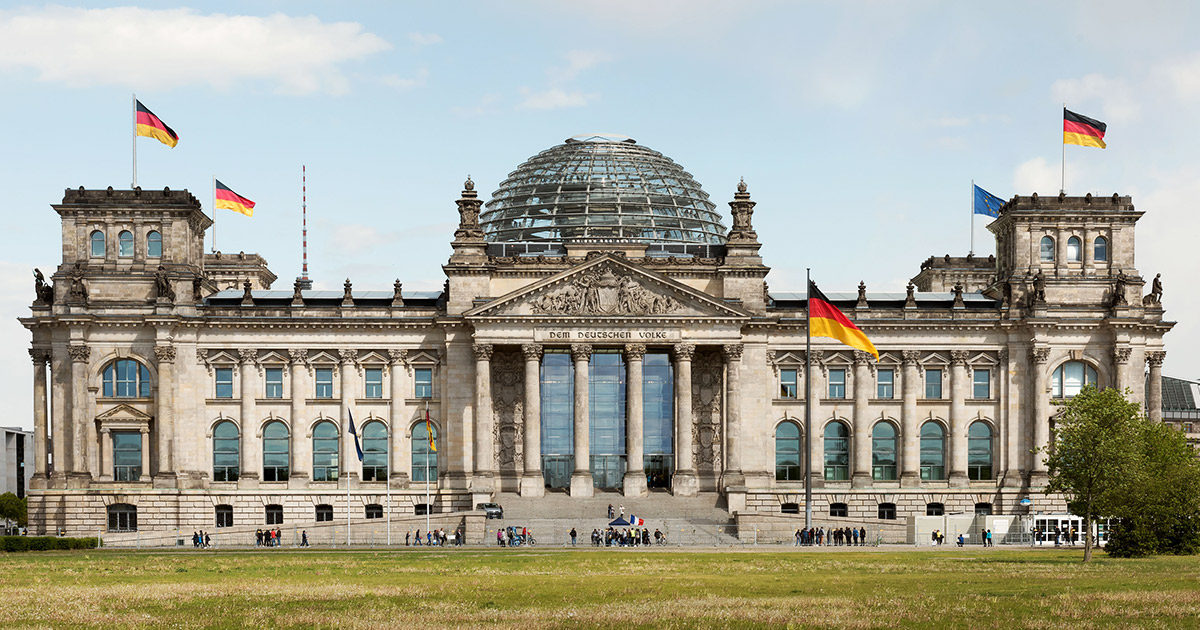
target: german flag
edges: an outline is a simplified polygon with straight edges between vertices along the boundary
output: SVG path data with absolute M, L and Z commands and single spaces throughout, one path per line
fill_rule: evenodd
M 1106 144 L 1103 139 L 1106 132 L 1106 124 L 1097 120 L 1072 112 L 1064 108 L 1064 144 L 1074 144 L 1102 148 L 1106 148 Z
M 864 333 L 846 318 L 844 314 L 829 301 L 813 282 L 809 281 L 808 286 L 807 302 L 809 331 L 811 336 L 833 338 L 849 346 L 871 354 L 878 360 L 878 351 Z
M 253 216 L 253 209 L 256 203 L 239 195 L 223 184 L 219 180 L 215 180 L 215 208 L 220 209 L 229 209 L 247 216 Z
M 136 135 L 141 136 L 152 137 L 174 149 L 179 139 L 177 134 L 139 101 L 136 101 Z
M 430 419 L 428 408 L 425 411 L 426 417 L 425 419 L 426 423 L 427 435 L 429 443 L 430 452 L 436 452 L 437 450 L 433 430 Z

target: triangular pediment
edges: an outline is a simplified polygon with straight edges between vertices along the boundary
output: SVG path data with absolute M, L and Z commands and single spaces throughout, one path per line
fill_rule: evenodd
M 127 404 L 119 404 L 114 407 L 98 415 L 96 420 L 105 421 L 126 421 L 143 422 L 148 421 L 153 417 Z
M 468 311 L 464 316 L 473 318 L 516 317 L 594 318 L 598 317 L 667 319 L 682 318 L 749 318 L 748 313 L 711 296 L 616 256 L 605 254 Z

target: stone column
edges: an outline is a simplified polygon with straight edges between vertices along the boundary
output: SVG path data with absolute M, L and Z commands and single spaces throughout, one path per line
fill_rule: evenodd
M 900 478 L 902 487 L 914 488 L 920 486 L 919 430 L 917 412 L 917 402 L 921 391 L 918 368 L 918 363 L 921 352 L 914 350 L 904 350 L 902 354 L 903 367 L 902 384 L 903 396 L 901 414 L 902 429 L 901 472 Z
M 50 394 L 51 410 L 48 431 L 53 457 L 52 477 L 57 479 L 55 485 L 65 487 L 65 477 L 69 471 L 69 461 L 68 456 L 72 434 L 71 423 L 69 419 L 70 411 L 69 371 L 66 364 L 68 360 L 60 346 L 58 350 L 52 350 L 50 376 L 52 387 Z
M 474 437 L 474 475 L 471 487 L 472 493 L 489 494 L 493 492 L 497 468 L 494 448 L 493 423 L 493 402 L 491 392 L 491 379 L 490 360 L 493 353 L 493 345 L 476 343 L 472 346 L 475 358 L 475 414 Z
M 640 344 L 626 344 L 624 351 L 626 362 L 626 446 L 627 468 L 623 480 L 623 491 L 626 496 L 645 496 L 648 490 L 644 464 L 644 449 L 643 370 L 646 347 Z
M 1050 435 L 1049 422 L 1050 412 L 1050 394 L 1048 390 L 1047 364 L 1049 359 L 1050 349 L 1046 347 L 1034 347 L 1030 356 L 1034 374 L 1033 402 L 1034 416 L 1032 425 L 1034 442 L 1031 449 L 1039 450 L 1033 456 L 1031 486 L 1040 486 L 1046 483 L 1048 469 L 1045 460 L 1048 455 L 1044 450 L 1048 447 Z
M 338 354 L 341 360 L 340 371 L 340 392 L 341 424 L 339 442 L 342 446 L 339 467 L 339 478 L 351 487 L 357 487 L 360 476 L 361 464 L 358 459 L 354 438 L 348 430 L 357 393 L 357 363 L 358 351 L 353 349 L 341 349 Z M 361 433 L 362 416 L 355 423 L 355 430 Z
M 112 444 L 111 431 L 107 426 L 100 429 L 101 437 L 100 462 L 100 470 L 99 481 L 110 482 L 113 480 Z
M 590 468 L 590 441 L 589 386 L 589 365 L 592 349 L 589 344 L 573 344 L 570 349 L 574 363 L 574 441 L 574 466 L 572 475 L 570 492 L 571 496 L 589 497 L 594 495 L 593 480 Z
M 170 345 L 159 345 L 154 348 L 158 374 L 158 384 L 156 392 L 156 402 L 155 425 L 157 456 L 157 472 L 156 477 L 164 480 L 163 488 L 172 486 L 175 475 L 173 464 L 173 446 L 175 442 L 175 423 L 173 402 L 175 387 L 173 364 L 176 356 L 176 348 Z
M 402 438 L 408 433 L 406 418 L 407 414 L 406 396 L 409 391 L 406 380 L 407 372 L 407 350 L 393 349 L 388 351 L 390 380 L 390 400 L 388 438 L 389 450 L 389 483 L 392 488 L 407 488 L 410 482 L 408 471 L 404 465 L 404 455 L 407 447 Z
M 238 352 L 240 361 L 238 370 L 240 382 L 239 419 L 242 430 L 241 448 L 245 449 L 242 459 L 244 463 L 243 468 L 239 472 L 239 480 L 245 479 L 248 485 L 255 487 L 262 474 L 262 446 L 261 433 L 263 424 L 257 416 L 255 386 L 257 350 L 252 348 L 240 348 Z M 292 470 L 296 469 L 296 463 L 293 458 L 290 464 Z M 292 421 L 293 432 L 296 432 L 297 423 Z
M 150 477 L 149 466 L 150 468 L 149 437 L 149 427 L 142 427 L 140 431 L 141 447 L 141 474 L 138 481 L 149 481 Z
M 1125 346 L 1119 346 L 1114 348 L 1113 356 L 1114 360 L 1114 374 L 1115 386 L 1118 391 L 1123 393 L 1126 388 L 1130 386 L 1128 377 L 1129 361 L 1132 351 L 1131 347 Z
M 538 497 L 544 496 L 545 482 L 541 471 L 540 408 L 540 363 L 543 353 L 543 347 L 539 344 L 529 343 L 522 345 L 522 352 L 525 360 L 523 414 L 523 473 L 520 481 L 519 490 L 521 496 Z
M 86 459 L 87 448 L 86 439 L 86 426 L 91 420 L 86 417 L 87 409 L 87 370 L 90 348 L 85 345 L 72 345 L 67 348 L 71 359 L 71 407 L 66 419 L 65 427 L 71 433 L 69 458 L 70 462 L 69 469 L 72 475 L 86 476 L 88 469 Z M 149 456 L 143 443 L 143 459 Z M 149 474 L 146 469 L 143 474 Z
M 951 487 L 964 487 L 968 485 L 967 473 L 968 421 L 965 403 L 968 385 L 968 373 L 966 362 L 970 353 L 965 350 L 951 350 L 950 392 L 951 396 L 950 415 L 950 466 L 948 479 Z
M 46 368 L 50 358 L 48 352 L 40 349 L 30 349 L 29 353 L 33 362 L 34 374 L 33 388 L 34 420 L 34 438 L 33 442 L 35 471 L 35 478 L 42 479 L 47 476 L 47 446 L 48 428 L 46 408 L 47 402 L 47 389 Z
M 1147 416 L 1149 420 L 1156 422 L 1162 422 L 1162 373 L 1161 368 L 1167 352 L 1161 350 L 1146 352 L 1146 359 L 1149 365 L 1149 387 L 1147 405 Z
M 744 346 L 739 343 L 724 345 L 723 352 L 726 363 L 726 407 L 725 422 L 726 448 L 725 467 L 722 483 L 722 488 L 743 488 L 746 483 L 742 461 L 742 423 L 740 413 L 742 406 L 740 376 Z
M 1094 248 L 1092 241 L 1094 238 L 1092 231 L 1084 229 L 1080 237 L 1082 241 L 1082 247 L 1083 275 L 1088 276 L 1095 275 L 1092 269 L 1094 264 Z
M 693 462 L 693 427 L 691 363 L 695 350 L 695 345 L 688 343 L 681 343 L 674 346 L 675 370 L 675 411 L 676 415 L 675 432 L 675 470 L 672 480 L 672 492 L 680 496 L 695 496 L 698 492 L 698 479 Z
M 853 406 L 852 486 L 856 488 L 869 487 L 873 484 L 871 461 L 871 434 L 869 409 L 870 391 L 870 362 L 874 359 L 870 354 L 857 349 L 854 353 L 853 392 Z
M 1024 472 L 1020 448 L 1022 432 L 1020 414 L 1014 414 L 1011 399 L 1011 366 L 1009 360 L 1009 349 L 1003 348 L 997 353 L 999 358 L 997 384 L 999 395 L 999 409 L 1001 425 L 1001 434 L 1005 448 L 1004 467 L 1005 473 L 1001 486 L 1008 488 L 1016 488 L 1022 485 Z
M 310 478 L 309 463 L 300 466 L 301 455 L 309 450 L 305 447 L 312 443 L 306 436 L 306 428 L 312 420 L 307 417 L 307 400 L 311 386 L 307 378 L 308 370 L 308 351 L 304 349 L 289 349 L 290 365 L 289 382 L 290 404 L 290 442 L 291 446 L 290 455 L 289 486 L 303 487 Z M 256 443 L 257 453 L 254 458 L 258 465 L 252 471 L 254 475 L 253 479 L 257 482 L 261 473 L 261 444 Z M 259 423 L 255 424 L 247 428 L 247 435 L 256 435 L 259 431 Z

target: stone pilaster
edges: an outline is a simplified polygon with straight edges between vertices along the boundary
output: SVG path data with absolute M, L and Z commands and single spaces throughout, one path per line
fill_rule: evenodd
M 591 497 L 594 493 L 593 480 L 590 468 L 590 451 L 589 374 L 589 366 L 592 349 L 589 344 L 572 344 L 571 350 L 574 366 L 574 464 L 570 492 L 572 496 Z
M 50 357 L 49 352 L 41 349 L 33 348 L 28 351 L 33 363 L 34 377 L 33 381 L 34 433 L 33 445 L 34 451 L 35 478 L 42 483 L 47 475 L 48 450 L 47 392 L 47 384 L 46 371 Z
M 174 376 L 175 347 L 170 345 L 159 345 L 153 348 L 157 364 L 158 380 L 156 395 L 155 431 L 158 460 L 157 465 L 156 484 L 165 487 L 173 487 L 175 475 L 174 466 L 175 425 L 174 394 L 176 387 Z M 163 480 L 162 484 L 157 483 L 158 478 Z
M 494 489 L 494 481 L 497 468 L 494 449 L 493 426 L 493 403 L 491 391 L 491 377 L 490 362 L 493 352 L 493 345 L 476 343 L 473 347 L 475 362 L 475 396 L 474 473 L 471 489 L 473 494 L 491 494 Z
M 627 344 L 624 349 L 626 364 L 626 444 L 627 468 L 623 481 L 623 491 L 626 496 L 645 496 L 647 492 L 647 482 L 644 466 L 644 445 L 643 370 L 646 348 L 644 344 Z
M 100 431 L 101 438 L 100 461 L 100 471 L 99 480 L 103 482 L 111 482 L 113 479 L 112 441 L 111 432 L 108 427 L 102 427 Z
M 724 489 L 745 487 L 746 483 L 742 460 L 743 441 L 742 436 L 742 425 L 740 412 L 742 406 L 740 381 L 744 346 L 740 344 L 725 344 L 723 350 L 726 366 L 726 424 L 725 428 L 726 446 L 725 468 L 721 484 Z
M 1122 393 L 1129 385 L 1128 371 L 1129 369 L 1129 362 L 1132 352 L 1132 348 L 1125 346 L 1116 346 L 1113 351 L 1113 355 L 1115 382 L 1115 387 Z
M 949 482 L 952 487 L 964 487 L 968 486 L 967 471 L 968 421 L 965 402 L 967 393 L 968 379 L 966 362 L 969 357 L 969 352 L 965 350 L 951 350 L 950 388 L 951 399 L 950 412 L 950 459 Z
M 693 440 L 694 422 L 692 410 L 692 378 L 691 365 L 695 350 L 695 345 L 688 343 L 675 344 L 673 351 L 675 362 L 675 395 L 676 429 L 675 451 L 676 457 L 675 472 L 672 478 L 672 492 L 680 496 L 694 496 L 698 493 L 699 485 L 693 459 Z
M 1161 350 L 1146 352 L 1146 359 L 1149 366 L 1149 387 L 1147 403 L 1147 416 L 1149 420 L 1156 422 L 1162 422 L 1162 364 L 1165 358 L 1166 352 Z
M 918 368 L 918 363 L 921 352 L 914 350 L 904 350 L 902 354 L 902 389 L 903 395 L 901 413 L 901 471 L 900 478 L 902 487 L 913 488 L 920 486 L 919 433 L 917 411 L 917 401 L 921 392 Z
M 541 470 L 541 464 L 540 369 L 540 364 L 543 354 L 543 347 L 539 344 L 528 343 L 521 346 L 524 358 L 523 451 L 523 471 L 519 486 L 520 496 L 539 497 L 544 495 L 545 482 Z
M 870 376 L 870 364 L 873 358 L 870 354 L 857 349 L 854 353 L 853 384 L 853 435 L 852 458 L 853 464 L 851 480 L 854 488 L 869 487 L 873 484 L 871 462 L 871 436 L 869 406 L 871 385 Z
M 86 435 L 86 427 L 89 421 L 87 403 L 87 386 L 88 380 L 86 374 L 91 349 L 85 345 L 71 345 L 67 348 L 71 359 L 71 409 L 66 419 L 66 428 L 71 434 L 69 454 L 69 470 L 72 475 L 86 476 L 88 471 L 86 459 L 87 448 Z M 143 456 L 148 457 L 148 449 L 143 444 Z
M 138 481 L 148 481 L 151 479 L 150 474 L 150 448 L 149 427 L 142 427 L 140 431 L 141 449 L 141 474 Z
M 1023 482 L 1024 471 L 1022 454 L 1020 448 L 1022 435 L 1020 414 L 1013 413 L 1011 399 L 1012 393 L 1011 389 L 1012 367 L 1009 360 L 1010 354 L 1008 348 L 1002 348 L 998 354 L 999 361 L 997 383 L 1000 403 L 999 407 L 1002 441 L 1004 448 L 1004 475 L 1001 485 L 1006 488 L 1019 488 Z
M 403 488 L 408 487 L 410 480 L 404 456 L 407 451 L 406 445 L 402 438 L 408 431 L 406 420 L 406 399 L 410 390 L 407 380 L 407 351 L 402 349 L 393 349 L 388 351 L 390 384 L 389 429 L 389 485 L 394 488 Z
M 1047 367 L 1050 351 L 1049 347 L 1036 347 L 1031 349 L 1030 358 L 1034 374 L 1034 388 L 1032 393 L 1034 414 L 1032 421 L 1034 443 L 1031 446 L 1031 450 L 1035 450 L 1031 474 L 1031 486 L 1041 486 L 1046 483 L 1048 471 L 1046 460 L 1050 434 L 1049 424 L 1050 414 L 1050 392 L 1048 392 L 1048 380 Z
M 354 349 L 343 349 L 339 351 L 340 365 L 340 395 L 341 423 L 339 444 L 342 446 L 340 463 L 339 478 L 342 486 L 356 487 L 360 479 L 361 464 L 358 460 L 357 451 L 354 441 L 354 436 L 350 434 L 349 427 L 352 411 L 358 391 L 357 374 L 358 351 Z M 356 431 L 361 431 L 362 417 L 355 424 Z

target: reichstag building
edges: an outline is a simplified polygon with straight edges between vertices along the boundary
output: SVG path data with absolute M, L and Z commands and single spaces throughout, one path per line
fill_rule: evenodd
M 740 182 L 725 213 L 677 162 L 629 138 L 592 135 L 570 139 L 527 159 L 484 202 L 468 178 L 457 202 L 458 221 L 442 291 L 372 290 L 313 291 L 301 279 L 289 290 L 270 289 L 277 278 L 259 255 L 204 253 L 204 237 L 212 221 L 187 190 L 67 190 L 55 209 L 62 221 L 62 262 L 47 279 L 39 276 L 31 316 L 20 320 L 32 336 L 35 471 L 29 498 L 31 531 L 78 534 L 312 523 L 336 518 L 377 518 L 386 493 L 398 514 L 463 512 L 502 493 L 635 496 L 708 494 L 733 515 L 803 513 L 805 475 L 813 479 L 813 514 L 886 521 L 935 511 L 1022 515 L 1024 498 L 1048 510 L 1062 501 L 1043 495 L 1048 470 L 1033 450 L 1049 443 L 1058 401 L 1091 384 L 1131 389 L 1154 417 L 1160 416 L 1164 322 L 1160 290 L 1135 266 L 1136 211 L 1130 197 L 1015 196 L 988 227 L 995 237 L 995 257 L 936 257 L 914 262 L 907 292 L 825 292 L 880 350 L 879 360 L 829 339 L 813 339 L 811 373 L 805 373 L 806 295 L 769 289 L 750 189 Z M 813 410 L 811 449 L 803 449 L 805 405 Z M 362 440 L 362 465 L 348 431 L 352 418 Z

